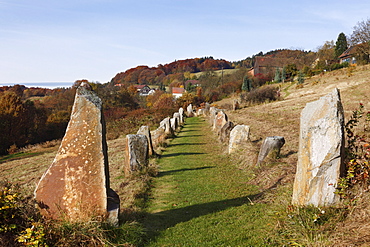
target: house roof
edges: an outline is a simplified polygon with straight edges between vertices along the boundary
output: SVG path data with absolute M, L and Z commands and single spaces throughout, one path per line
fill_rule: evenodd
M 139 89 L 143 89 L 145 87 L 150 87 L 147 85 L 134 85 L 134 87 L 138 89 L 139 91 Z
M 181 94 L 185 92 L 185 89 L 183 88 L 176 87 L 172 87 L 172 94 Z
M 352 46 L 350 47 L 339 56 L 339 59 L 342 59 L 347 57 L 350 56 L 354 55 L 356 51 L 356 47 L 358 46 Z

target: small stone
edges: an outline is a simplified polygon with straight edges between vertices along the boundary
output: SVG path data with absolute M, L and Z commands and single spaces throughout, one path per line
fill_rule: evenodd
M 267 156 L 270 156 L 270 158 L 275 159 L 279 158 L 280 154 L 280 151 L 282 147 L 285 143 L 285 141 L 284 137 L 278 136 L 273 136 L 269 137 L 266 137 L 264 141 L 261 146 L 260 151 L 258 156 L 257 165 L 261 164 Z

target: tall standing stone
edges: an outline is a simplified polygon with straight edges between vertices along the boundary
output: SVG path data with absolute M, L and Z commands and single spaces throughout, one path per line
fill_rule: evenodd
M 338 89 L 335 89 L 333 92 L 325 96 L 314 102 L 308 103 L 301 113 L 300 125 L 300 133 L 298 159 L 297 169 L 294 183 L 292 204 L 301 205 L 311 205 L 318 206 L 331 205 L 337 203 L 339 199 L 338 195 L 334 193 L 339 179 L 344 169 L 342 160 L 343 156 L 344 138 L 344 121 L 343 110 Z
M 126 136 L 126 152 L 124 170 L 126 176 L 128 176 L 133 173 L 131 172 L 139 171 L 143 168 L 147 166 L 148 162 L 148 140 L 146 136 L 144 135 L 139 134 L 135 135 L 134 134 L 130 134 Z
M 230 134 L 229 143 L 229 149 L 228 151 L 230 155 L 232 153 L 239 149 L 249 141 L 249 139 L 250 127 L 246 125 L 237 125 L 231 130 Z
M 99 218 L 103 220 L 107 218 L 114 224 L 118 224 L 119 200 L 118 196 L 114 191 L 110 189 L 107 147 L 105 136 L 105 125 L 102 112 L 101 113 L 102 104 L 101 100 L 91 89 L 90 85 L 86 83 L 82 83 L 77 89 L 74 103 L 69 123 L 64 137 L 54 160 L 48 169 L 43 175 L 36 188 L 35 193 L 35 198 L 44 216 L 54 219 L 62 219 L 74 222 L 79 222 L 91 220 L 93 218 Z
M 179 123 L 181 124 L 179 125 L 183 125 L 185 121 L 184 118 L 184 109 L 181 107 L 180 107 L 178 112 L 179 112 L 180 119 Z
M 153 155 L 155 154 L 152 141 L 151 133 L 149 127 L 150 126 L 141 126 L 137 133 L 138 134 L 144 135 L 146 136 L 148 141 L 148 145 L 149 155 Z
M 176 119 L 177 123 L 177 125 L 176 129 L 180 127 L 181 123 L 180 117 L 180 113 L 179 112 L 175 112 L 173 115 L 173 118 Z
M 174 132 L 177 130 L 179 125 L 178 124 L 178 119 L 174 117 L 170 119 L 170 123 L 171 127 Z
M 192 104 L 189 104 L 187 107 L 187 116 L 189 117 L 193 117 L 194 115 Z
M 267 156 L 270 156 L 270 158 L 275 159 L 279 157 L 281 148 L 285 144 L 285 140 L 284 137 L 278 136 L 269 136 L 271 137 L 266 137 L 261 146 L 260 151 L 258 156 L 257 165 L 261 164 Z

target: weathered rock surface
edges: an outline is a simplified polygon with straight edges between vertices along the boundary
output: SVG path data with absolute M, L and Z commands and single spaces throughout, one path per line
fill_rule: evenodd
M 126 136 L 126 152 L 124 170 L 126 176 L 128 176 L 133 173 L 131 172 L 139 171 L 148 165 L 148 140 L 146 136 L 144 135 L 138 134 L 136 135 L 130 134 Z
M 246 125 L 237 125 L 231 130 L 230 134 L 229 145 L 229 151 L 228 149 L 229 154 L 230 154 L 243 147 L 249 140 L 250 127 Z
M 73 222 L 89 221 L 93 218 L 99 218 L 103 220 L 107 218 L 114 224 L 118 224 L 119 200 L 118 195 L 110 188 L 107 152 L 107 146 L 105 136 L 105 125 L 101 109 L 102 104 L 100 99 L 91 89 L 87 83 L 82 83 L 77 90 L 70 120 L 64 137 L 54 160 L 48 169 L 43 175 L 36 188 L 35 193 L 35 198 L 44 216 L 55 219 L 62 219 Z
M 138 134 L 145 135 L 147 137 L 148 141 L 148 145 L 149 155 L 153 155 L 155 154 L 154 150 L 153 145 L 151 134 L 149 126 L 141 126 L 137 133 Z
M 228 143 L 230 135 L 230 133 L 234 127 L 234 124 L 230 121 L 229 121 L 221 128 L 220 133 L 220 141 L 223 143 Z
M 344 167 L 342 162 L 344 142 L 344 132 L 343 128 L 344 124 L 343 110 L 338 89 L 335 89 L 333 92 L 325 96 L 314 102 L 308 103 L 301 113 L 300 128 L 300 135 L 297 170 L 294 183 L 292 204 L 301 205 L 312 205 L 316 206 L 331 205 L 337 203 L 340 198 L 335 193 L 336 187 Z
M 257 165 L 261 164 L 264 160 L 268 156 L 273 159 L 277 159 L 279 157 L 281 148 L 282 148 L 285 143 L 285 141 L 284 137 L 278 136 L 273 136 L 269 137 L 266 137 L 261 146 L 258 157 L 257 164 Z
M 158 148 L 164 142 L 166 138 L 165 130 L 165 126 L 159 126 L 157 129 L 151 132 L 153 146 L 154 148 Z

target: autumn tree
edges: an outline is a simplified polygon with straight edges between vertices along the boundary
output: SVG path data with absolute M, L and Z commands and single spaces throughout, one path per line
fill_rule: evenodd
M 348 46 L 346 35 L 343 32 L 339 34 L 337 40 L 335 44 L 335 56 L 338 60 L 338 58 L 343 52 L 347 50 Z
M 370 19 L 365 20 L 367 21 L 362 21 L 357 23 L 357 25 L 353 28 L 353 32 L 350 37 L 351 45 L 356 45 L 356 52 L 358 53 L 357 58 L 357 60 L 362 62 L 365 63 L 369 63 L 370 61 Z
M 323 45 L 318 48 L 317 55 L 319 59 L 322 63 L 319 65 L 323 66 L 327 66 L 330 65 L 334 60 L 335 62 L 335 48 L 334 41 L 326 41 Z
M 3 95 L 0 99 L 0 127 L 1 131 L 0 136 L 0 154 L 6 154 L 8 149 L 11 145 L 15 145 L 20 147 L 26 144 L 27 138 L 27 115 L 26 108 L 23 103 L 20 97 L 13 92 L 8 92 Z

